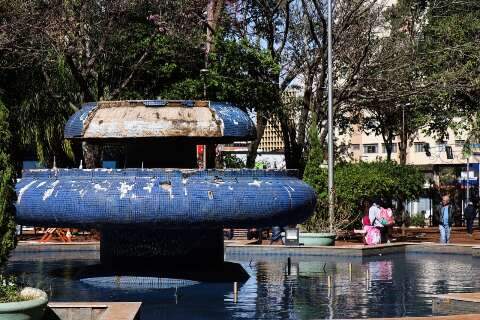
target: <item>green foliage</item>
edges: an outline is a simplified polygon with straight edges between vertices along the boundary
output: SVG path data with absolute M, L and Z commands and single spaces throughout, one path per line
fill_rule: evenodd
M 426 18 L 428 22 L 423 29 L 423 34 L 418 50 L 418 55 L 421 60 L 420 71 L 423 76 L 423 81 L 430 84 L 428 93 L 423 102 L 431 111 L 431 131 L 440 131 L 448 125 L 475 130 L 475 121 L 479 118 L 480 102 L 480 84 L 478 73 L 480 66 L 480 58 L 478 54 L 478 49 L 480 45 L 480 3 L 476 0 L 439 0 L 429 6 Z M 460 116 L 465 120 L 456 125 L 452 120 Z
M 8 111 L 0 100 L 0 265 L 2 265 L 6 260 L 10 251 L 15 247 L 15 224 L 14 219 L 15 209 L 14 205 L 15 197 L 14 182 L 15 174 L 9 154 L 12 137 L 9 130 L 8 119 Z
M 20 291 L 16 283 L 16 279 L 13 277 L 4 276 L 0 275 L 0 303 L 5 303 L 23 301 L 24 299 L 19 295 Z
M 422 191 L 425 179 L 423 173 L 413 166 L 401 165 L 391 161 L 379 162 L 340 163 L 335 166 L 335 195 L 336 201 L 334 223 L 334 229 L 343 229 L 348 227 L 352 224 L 363 214 L 361 209 L 362 201 L 378 197 L 396 200 L 412 200 L 417 198 Z M 311 185 L 316 191 L 318 199 L 315 214 L 302 226 L 308 231 L 326 231 L 329 223 L 328 214 L 328 192 L 327 169 L 322 167 L 323 155 L 318 137 L 318 132 L 315 125 L 312 125 L 309 132 L 311 144 L 310 152 L 304 175 L 304 181 Z
M 216 44 L 214 53 L 210 55 L 208 73 L 202 78 L 199 69 L 180 81 L 170 84 L 162 90 L 160 96 L 169 99 L 203 99 L 204 80 L 207 88 L 207 99 L 218 101 L 228 101 L 249 109 L 271 109 L 279 107 L 278 98 L 278 83 L 272 80 L 279 67 L 271 57 L 267 50 L 252 45 L 246 40 L 236 40 L 224 39 L 218 35 L 215 44 Z
M 275 76 L 279 71 L 279 66 L 272 58 L 268 51 L 257 46 L 252 45 L 246 39 L 236 40 L 226 40 L 218 39 L 215 53 L 211 57 L 212 64 L 210 73 L 208 77 L 208 91 L 210 97 L 222 101 L 231 101 L 251 109 L 271 109 L 279 106 L 278 95 L 278 82 L 275 81 Z
M 411 216 L 410 221 L 410 225 L 413 226 L 421 227 L 425 227 L 425 217 L 423 213 L 418 213 L 416 214 Z
M 319 134 L 316 119 L 314 119 L 311 125 L 308 133 L 309 135 L 310 146 L 308 158 L 305 169 L 303 178 L 305 182 L 312 186 L 314 188 L 318 198 L 317 205 L 315 212 L 309 220 L 303 225 L 306 230 L 310 232 L 313 231 L 326 231 L 329 221 L 328 215 L 328 193 L 327 170 L 322 167 L 323 159 L 323 154 L 322 145 L 319 138 Z
M 223 158 L 225 168 L 233 168 L 238 169 L 245 168 L 245 164 L 241 159 L 234 155 L 230 154 L 225 154 Z
M 256 169 L 267 169 L 269 167 L 269 163 L 266 161 L 256 161 L 254 167 Z

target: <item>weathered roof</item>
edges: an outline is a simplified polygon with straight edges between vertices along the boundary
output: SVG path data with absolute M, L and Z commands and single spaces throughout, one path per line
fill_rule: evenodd
M 177 101 L 155 100 L 133 100 L 128 101 L 105 101 L 86 104 L 68 120 L 65 129 L 65 139 L 115 139 L 179 137 L 198 138 L 227 141 L 250 140 L 254 139 L 256 134 L 255 126 L 247 113 L 233 104 L 207 101 Z

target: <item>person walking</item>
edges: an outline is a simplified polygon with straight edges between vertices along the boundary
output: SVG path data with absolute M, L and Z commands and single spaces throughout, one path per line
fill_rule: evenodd
M 464 210 L 464 214 L 466 221 L 467 228 L 467 232 L 470 237 L 472 237 L 473 233 L 473 223 L 477 213 L 475 207 L 474 207 L 472 202 L 471 201 L 467 203 L 467 205 Z
M 444 195 L 442 198 L 442 202 L 437 208 L 437 216 L 439 223 L 440 239 L 440 243 L 446 244 L 449 243 L 450 238 L 450 234 L 451 228 L 453 224 L 454 210 L 454 206 L 450 203 L 450 199 L 448 195 Z

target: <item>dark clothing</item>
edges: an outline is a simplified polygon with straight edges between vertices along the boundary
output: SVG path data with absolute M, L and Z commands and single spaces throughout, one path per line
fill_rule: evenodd
M 474 219 L 467 219 L 466 221 L 467 229 L 467 233 L 471 235 L 472 233 L 473 235 L 473 225 Z
M 455 208 L 452 204 L 448 204 L 448 226 L 450 227 L 453 225 L 455 212 Z M 438 207 L 437 205 L 437 209 L 435 213 L 436 219 L 439 223 L 439 224 L 443 226 L 444 224 L 442 214 L 442 210 L 444 206 L 441 203 Z
M 470 234 L 473 234 L 473 222 L 475 218 L 477 213 L 473 205 L 469 204 L 464 210 L 464 214 L 466 221 L 467 228 L 467 232 Z
M 270 245 L 271 244 L 275 242 L 280 242 L 282 245 L 283 243 L 282 237 L 281 233 L 283 232 L 283 228 L 282 227 L 274 226 L 276 227 L 272 227 L 272 232 Z
M 387 235 L 388 229 L 388 227 L 378 227 L 376 228 L 380 231 L 381 241 L 380 243 L 386 243 L 388 239 Z
M 476 216 L 476 211 L 473 205 L 470 204 L 465 207 L 464 212 L 465 219 L 470 219 L 474 220 Z

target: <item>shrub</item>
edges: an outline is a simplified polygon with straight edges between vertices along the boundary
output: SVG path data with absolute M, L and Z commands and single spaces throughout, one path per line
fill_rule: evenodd
M 14 218 L 15 210 L 14 203 L 16 195 L 14 188 L 14 183 L 15 173 L 11 161 L 9 153 L 10 152 L 11 136 L 8 126 L 8 111 L 4 105 L 0 102 L 0 267 L 6 260 L 9 253 L 15 246 L 15 223 Z
M 25 299 L 20 296 L 20 291 L 16 283 L 16 281 L 14 277 L 5 277 L 0 275 L 0 303 L 4 303 L 21 301 Z
M 245 168 L 245 163 L 240 158 L 233 154 L 228 154 L 228 153 L 224 155 L 223 159 L 225 168 L 234 168 L 238 169 Z
M 336 165 L 334 174 L 335 184 L 335 206 L 334 229 L 344 229 L 355 223 L 363 213 L 361 207 L 363 200 L 378 197 L 400 201 L 416 199 L 421 194 L 425 179 L 423 173 L 413 166 L 401 165 L 391 161 L 380 161 L 376 162 L 341 163 Z M 307 231 L 312 232 L 326 231 L 329 225 L 328 216 L 328 189 L 327 170 L 323 165 L 323 154 L 317 131 L 316 125 L 312 125 L 309 134 L 311 147 L 303 179 L 314 188 L 318 198 L 317 205 L 314 215 L 302 225 Z
M 421 227 L 425 227 L 425 215 L 422 213 L 418 213 L 416 214 L 411 216 L 410 221 L 410 225 L 413 226 Z

